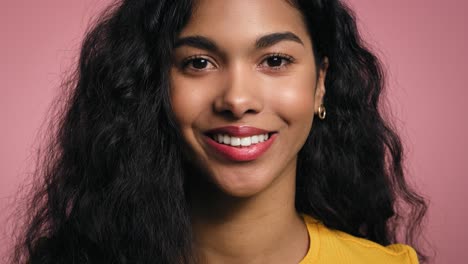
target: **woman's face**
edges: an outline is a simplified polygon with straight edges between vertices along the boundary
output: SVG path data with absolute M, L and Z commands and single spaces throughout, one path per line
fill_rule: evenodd
M 297 153 L 303 145 L 311 128 L 314 115 L 322 101 L 325 90 L 324 85 L 325 71 L 320 71 L 317 79 L 312 43 L 299 11 L 283 0 L 198 0 L 192 18 L 182 31 L 176 44 L 174 62 L 171 71 L 171 99 L 173 110 L 184 140 L 188 146 L 194 162 L 206 172 L 209 180 L 225 193 L 233 196 L 244 197 L 255 195 L 276 184 L 295 180 Z

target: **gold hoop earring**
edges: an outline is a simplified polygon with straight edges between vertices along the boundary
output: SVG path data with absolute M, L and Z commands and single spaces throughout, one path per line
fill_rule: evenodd
M 326 109 L 324 105 L 323 104 L 319 106 L 318 111 L 318 117 L 322 120 L 324 120 L 326 116 Z

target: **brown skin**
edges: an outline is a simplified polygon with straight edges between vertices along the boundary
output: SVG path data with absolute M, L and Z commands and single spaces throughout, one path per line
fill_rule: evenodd
M 317 75 L 311 40 L 299 11 L 283 0 L 199 0 L 189 23 L 181 32 L 179 39 L 194 36 L 199 36 L 209 39 L 217 48 L 213 50 L 182 44 L 175 49 L 174 64 L 171 70 L 171 99 L 175 116 L 193 160 L 211 184 L 201 180 L 191 194 L 195 249 L 203 263 L 298 263 L 306 254 L 308 247 L 308 237 L 306 228 L 294 205 L 297 155 L 312 127 L 312 120 L 322 102 L 325 91 L 324 84 L 327 62 Z M 229 125 L 246 125 L 277 132 L 277 137 L 271 148 L 256 160 L 247 162 L 234 162 L 214 154 L 202 138 L 207 130 Z M 264 35 L 286 32 L 294 34 L 298 39 L 286 38 L 266 47 L 256 47 L 256 41 Z M 198 178 L 202 175 L 191 175 Z

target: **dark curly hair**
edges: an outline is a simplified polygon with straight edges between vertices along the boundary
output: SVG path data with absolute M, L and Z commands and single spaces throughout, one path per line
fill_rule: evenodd
M 123 0 L 115 4 L 101 16 L 86 37 L 81 50 L 78 67 L 71 81 L 66 83 L 67 92 L 56 106 L 57 114 L 51 118 L 51 133 L 45 149 L 41 154 L 35 173 L 36 179 L 26 210 L 28 216 L 12 258 L 14 263 L 192 263 L 192 232 L 186 196 L 182 149 L 169 98 L 169 74 L 173 47 L 179 33 L 191 17 L 193 3 L 189 0 Z M 382 114 L 381 97 L 385 82 L 380 62 L 369 50 L 360 38 L 352 11 L 339 0 L 289 0 L 290 4 L 300 10 L 314 44 L 314 52 L 318 67 L 327 56 L 330 64 L 325 81 L 327 92 L 324 99 L 329 118 L 317 121 L 299 155 L 296 186 L 296 211 L 308 214 L 332 228 L 385 245 L 402 241 L 415 247 L 422 262 L 426 259 L 415 243 L 427 208 L 424 199 L 408 186 L 404 178 L 402 145 L 396 132 Z M 396 237 L 401 227 L 405 227 L 403 240 Z

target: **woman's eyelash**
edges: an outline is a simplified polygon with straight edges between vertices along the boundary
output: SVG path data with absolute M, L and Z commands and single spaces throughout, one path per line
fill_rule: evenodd
M 291 56 L 286 54 L 280 53 L 272 53 L 274 54 L 270 54 L 266 57 L 267 59 L 272 57 L 276 57 L 287 60 L 293 62 L 295 59 Z
M 188 57 L 184 59 L 181 63 L 181 67 L 182 69 L 186 69 L 190 64 L 196 62 L 194 61 L 201 60 L 198 62 L 206 63 L 207 65 L 209 64 L 213 64 L 212 62 L 203 55 L 195 55 Z
M 274 54 L 270 54 L 262 61 L 261 65 L 262 65 L 266 62 L 275 63 L 277 64 L 279 61 L 280 65 L 274 66 L 268 65 L 267 67 L 275 69 L 290 66 L 288 65 L 295 62 L 295 60 L 293 57 L 286 54 L 280 53 L 272 53 Z M 285 61 L 285 64 L 282 63 Z M 276 60 L 271 60 L 274 59 Z M 270 60 L 272 61 L 267 61 Z
M 260 62 L 260 67 L 265 67 L 273 69 L 278 69 L 286 67 L 295 62 L 295 60 L 292 56 L 282 53 L 273 53 L 268 55 Z M 191 68 L 194 70 L 203 70 L 209 67 L 210 65 L 214 65 L 210 60 L 206 58 L 206 56 L 201 54 L 197 54 L 186 58 L 182 61 L 180 65 L 182 69 L 187 69 L 192 63 Z M 196 67 L 194 63 L 199 63 Z M 267 65 L 263 64 L 267 63 Z

